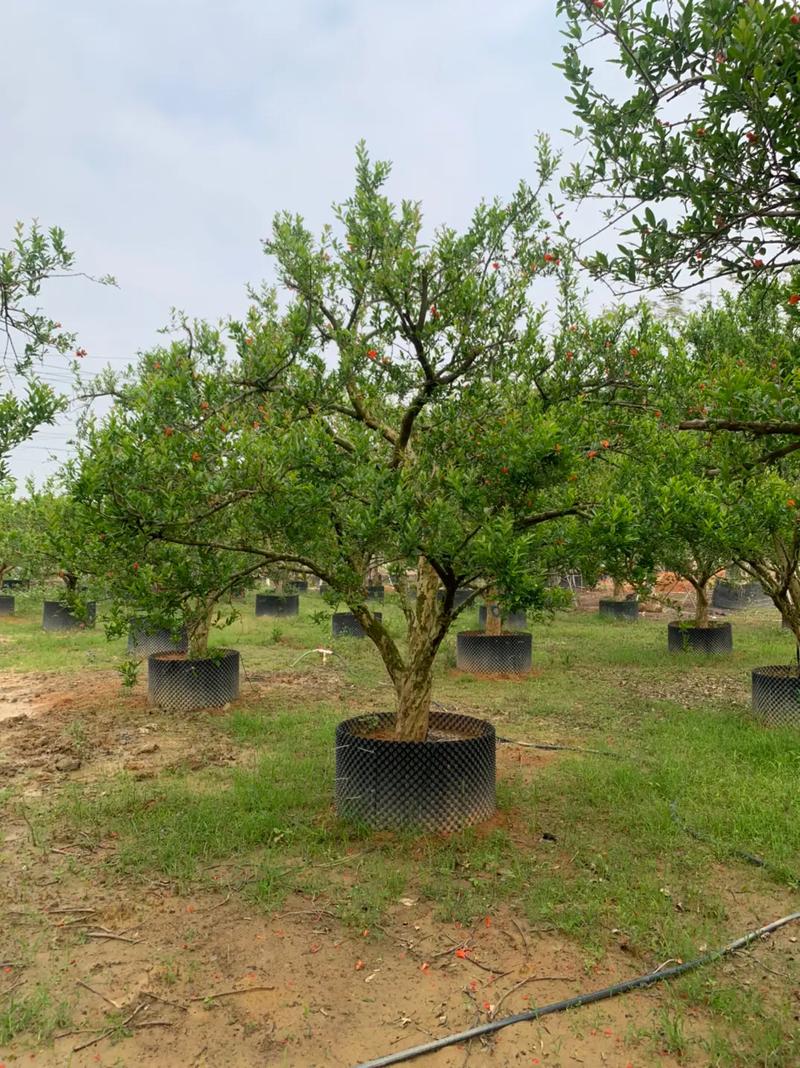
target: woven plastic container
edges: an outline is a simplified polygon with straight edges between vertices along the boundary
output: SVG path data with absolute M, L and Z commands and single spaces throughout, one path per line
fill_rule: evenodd
M 682 624 L 676 621 L 668 622 L 667 632 L 668 638 L 668 648 L 670 652 L 695 652 L 707 655 L 721 655 L 731 653 L 733 648 L 732 635 L 732 628 L 730 623 L 717 623 L 705 628 Z
M 532 664 L 532 635 L 525 632 L 503 633 L 499 635 L 489 635 L 480 631 L 467 631 L 457 633 L 456 650 L 456 666 L 460 670 L 476 674 L 522 675 L 530 672 Z
M 299 596 L 295 594 L 285 595 L 257 594 L 255 600 L 255 616 L 282 617 L 296 616 L 299 614 Z
M 620 601 L 612 599 L 600 599 L 599 604 L 599 615 L 604 618 L 615 619 L 620 621 L 631 622 L 638 620 L 639 612 L 639 603 L 635 600 L 626 600 Z
M 777 665 L 752 669 L 752 709 L 755 717 L 765 724 L 771 726 L 781 726 L 800 727 L 800 675 L 796 665 Z
M 86 620 L 79 618 L 66 606 L 56 601 L 44 601 L 42 626 L 45 631 L 59 631 L 82 628 L 84 626 L 91 626 L 95 623 L 96 607 L 95 602 L 89 602 L 86 607 L 87 609 Z
M 332 619 L 332 633 L 333 637 L 346 637 L 365 638 L 365 632 L 360 622 L 352 613 L 346 612 L 334 613 Z M 378 621 L 382 620 L 382 612 L 376 612 L 372 614 Z
M 502 616 L 503 627 L 512 630 L 524 630 L 527 625 L 526 613 L 522 611 L 505 614 Z M 487 615 L 487 606 L 480 605 L 478 611 L 478 621 L 479 627 L 485 628 Z
M 221 650 L 217 656 L 191 660 L 167 653 L 154 654 L 148 658 L 148 697 L 153 704 L 170 711 L 184 712 L 204 708 L 221 707 L 237 698 L 239 693 L 239 672 L 240 660 L 238 650 Z
M 391 731 L 395 720 L 392 712 L 349 719 L 339 724 L 336 733 L 336 809 L 340 818 L 378 828 L 413 828 L 436 832 L 453 832 L 491 818 L 495 811 L 496 741 L 494 726 L 472 717 L 446 713 L 431 714 L 429 739 L 425 741 L 406 741 L 369 737 L 371 733 Z
M 774 604 L 758 582 L 750 582 L 742 584 L 731 584 L 721 579 L 715 583 L 712 593 L 712 607 L 724 610 L 735 610 L 760 607 L 770 607 Z
M 158 653 L 169 652 L 185 653 L 188 648 L 188 636 L 184 627 L 176 635 L 168 628 L 151 628 L 143 621 L 131 626 L 128 637 L 127 651 L 130 655 L 144 658 Z
M 15 610 L 15 597 L 8 595 L 0 595 L 0 616 L 13 614 Z

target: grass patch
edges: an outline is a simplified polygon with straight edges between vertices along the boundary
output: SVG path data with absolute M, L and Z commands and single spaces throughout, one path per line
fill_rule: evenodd
M 205 877 L 210 864 L 231 868 L 229 885 L 270 911 L 296 891 L 321 901 L 354 928 L 374 926 L 404 893 L 432 901 L 441 920 L 468 925 L 504 904 L 534 924 L 561 931 L 581 946 L 588 964 L 622 941 L 630 952 L 632 973 L 671 957 L 688 958 L 741 934 L 741 919 L 732 924 L 729 890 L 747 889 L 773 900 L 800 878 L 800 731 L 764 730 L 747 716 L 748 672 L 753 665 L 790 661 L 794 644 L 771 615 L 736 617 L 733 657 L 707 658 L 667 653 L 665 623 L 646 621 L 622 628 L 586 615 L 560 614 L 553 623 L 534 627 L 534 676 L 521 681 L 478 680 L 452 671 L 453 634 L 437 667 L 435 697 L 443 707 L 457 705 L 493 720 L 505 736 L 613 750 L 620 759 L 569 753 L 507 772 L 498 785 L 498 825 L 450 835 L 376 834 L 338 824 L 332 809 L 335 723 L 363 707 L 390 706 L 391 691 L 372 643 L 345 639 L 335 644 L 334 666 L 353 709 L 302 696 L 302 688 L 209 720 L 206 729 L 221 732 L 247 750 L 242 766 L 173 774 L 141 783 L 124 776 L 62 794 L 53 818 L 96 839 L 116 835 L 114 866 L 122 877 L 162 873 L 184 887 Z M 698 1055 L 681 1009 L 699 1005 L 715 1022 L 702 1039 L 708 1065 L 751 1063 L 782 1068 L 799 1062 L 788 997 L 770 1004 L 711 968 L 676 983 L 675 999 L 647 1040 L 677 1057 Z M 218 644 L 241 649 L 246 671 L 316 672 L 319 660 L 301 653 L 331 640 L 319 599 L 308 596 L 298 620 L 281 620 L 281 639 L 275 642 L 272 621 L 244 617 L 218 636 Z M 771 864 L 765 871 L 745 864 L 741 852 L 758 854 Z M 402 622 L 396 604 L 383 607 L 397 634 Z M 80 746 L 83 729 L 78 721 L 71 740 Z M 700 842 L 685 832 L 683 822 L 705 839 Z M 474 625 L 471 613 L 456 630 Z
M 54 1002 L 46 988 L 39 986 L 29 995 L 11 995 L 0 1003 L 0 1046 L 9 1043 L 17 1037 L 23 1035 L 29 1037 L 38 1044 L 48 1041 L 56 1031 L 71 1025 L 71 1012 L 67 1002 Z

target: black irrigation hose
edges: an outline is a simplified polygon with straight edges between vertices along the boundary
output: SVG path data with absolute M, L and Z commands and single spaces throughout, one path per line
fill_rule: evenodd
M 487 1023 L 456 1034 L 359 1064 L 355 1068 L 378 1068 L 403 1062 L 453 1045 L 496 1032 L 516 1023 L 533 1021 L 548 1015 L 601 1001 L 675 977 L 729 955 L 736 951 L 792 922 L 800 921 L 800 912 L 795 912 L 748 933 L 723 947 L 681 964 L 648 973 L 596 991 L 566 999 Z
M 672 819 L 685 833 L 700 843 L 711 846 L 718 853 L 725 853 L 758 867 L 782 879 L 789 877 L 794 886 L 800 886 L 800 878 L 771 862 L 759 856 L 737 847 L 725 847 L 713 838 L 698 831 L 685 823 L 678 811 L 678 800 L 672 800 L 669 807 Z
M 621 759 L 621 755 L 611 751 L 577 747 L 573 746 L 553 743 L 539 743 L 523 741 L 505 737 L 497 736 L 496 740 L 498 744 L 503 743 L 525 748 L 531 748 L 552 751 L 565 751 L 596 755 L 617 759 Z

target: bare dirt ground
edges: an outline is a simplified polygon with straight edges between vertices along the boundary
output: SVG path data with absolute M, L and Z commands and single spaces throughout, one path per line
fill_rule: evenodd
M 91 848 L 74 839 L 40 843 L 25 814 L 25 801 L 69 782 L 99 782 L 122 768 L 143 779 L 172 767 L 235 763 L 241 751 L 206 733 L 199 718 L 166 716 L 147 709 L 143 687 L 122 694 L 117 673 L 97 671 L 87 680 L 54 673 L 0 674 L 0 785 L 22 781 L 21 802 L 4 809 L 0 878 L 0 997 L 32 992 L 39 983 L 72 1006 L 72 1020 L 48 1048 L 19 1041 L 0 1052 L 2 1066 L 182 1068 L 240 1068 L 269 1065 L 297 1068 L 343 1068 L 501 1016 L 593 989 L 648 970 L 619 937 L 618 947 L 597 966 L 578 946 L 548 930 L 537 930 L 504 909 L 480 920 L 471 931 L 435 920 L 434 907 L 411 896 L 398 899 L 379 928 L 358 930 L 344 924 L 309 897 L 296 896 L 271 916 L 228 889 L 179 896 L 168 881 L 122 882 L 103 867 L 116 848 L 112 837 Z M 666 994 L 657 989 L 506 1029 L 490 1041 L 455 1046 L 412 1063 L 437 1068 L 490 1064 L 638 1068 L 700 1064 L 653 1048 L 645 1032 L 657 1032 Z M 717 966 L 720 974 L 765 989 L 780 983 L 784 956 L 797 957 L 797 932 L 788 928 L 757 949 Z M 776 888 L 766 899 L 743 887 L 730 901 L 731 929 L 742 932 L 764 917 L 790 911 L 789 895 Z M 336 675 L 301 676 L 286 672 L 251 679 L 253 701 L 271 688 L 309 700 L 309 686 L 337 696 Z M 534 771 L 558 755 L 503 747 L 498 751 L 499 775 Z M 228 887 L 233 873 L 220 864 L 211 877 Z M 702 1012 L 691 1011 L 697 1036 L 708 1028 Z

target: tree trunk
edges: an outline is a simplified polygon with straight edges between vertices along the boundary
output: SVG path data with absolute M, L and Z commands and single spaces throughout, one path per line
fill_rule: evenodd
M 439 575 L 426 559 L 420 558 L 418 572 L 417 595 L 415 610 L 408 627 L 408 654 L 403 668 L 393 680 L 396 693 L 396 736 L 408 740 L 424 740 L 428 734 L 434 661 L 444 634 L 441 624 L 437 595 L 439 584 Z
M 495 636 L 502 634 L 502 615 L 500 607 L 495 598 L 495 594 L 493 590 L 487 590 L 485 598 L 486 615 L 485 634 Z
M 208 642 L 214 613 L 216 605 L 216 601 L 202 605 L 202 613 L 197 616 L 194 621 L 187 624 L 188 636 L 188 656 L 189 660 L 205 658 L 208 654 Z
M 695 626 L 699 628 L 708 628 L 709 624 L 709 610 L 710 604 L 707 591 L 707 580 L 692 583 L 694 587 L 696 596 L 696 601 Z
M 361 624 L 366 634 L 376 645 L 394 686 L 396 699 L 395 736 L 403 740 L 424 740 L 428 733 L 434 661 L 445 632 L 437 601 L 439 574 L 423 557 L 419 562 L 416 603 L 407 607 L 407 656 L 403 658 L 394 640 L 385 628 L 374 616 L 363 602 L 348 603 L 350 610 Z
M 396 712 L 395 733 L 398 739 L 409 740 L 424 740 L 428 735 L 433 677 L 433 659 L 422 658 L 415 663 L 409 665 L 395 682 L 396 700 Z
M 624 599 L 624 583 L 614 577 L 613 582 L 613 589 L 612 596 L 615 601 L 620 601 Z

